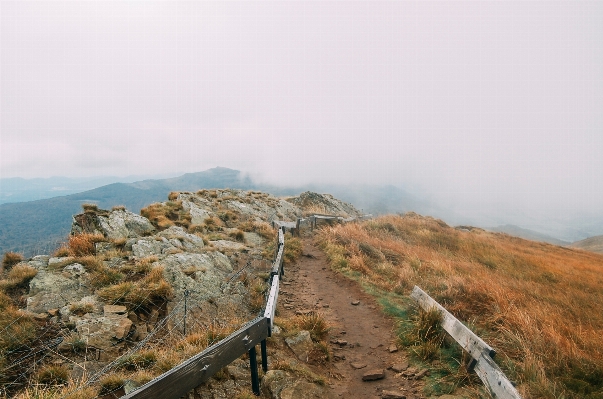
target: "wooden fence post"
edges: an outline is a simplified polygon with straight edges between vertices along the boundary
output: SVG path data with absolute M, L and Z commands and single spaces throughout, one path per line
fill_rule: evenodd
M 252 390 L 255 395 L 258 396 L 260 395 L 259 377 L 258 372 L 257 360 L 256 356 L 257 356 L 255 345 L 249 350 L 250 366 L 251 370 Z

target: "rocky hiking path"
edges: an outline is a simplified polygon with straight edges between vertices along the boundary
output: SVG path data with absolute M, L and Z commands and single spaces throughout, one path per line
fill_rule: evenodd
M 317 372 L 329 376 L 329 385 L 335 397 L 352 398 L 422 398 L 423 383 L 421 379 L 422 372 L 408 367 L 407 355 L 396 347 L 395 327 L 393 321 L 382 314 L 374 298 L 362 291 L 357 283 L 331 270 L 324 253 L 312 242 L 312 238 L 303 238 L 303 256 L 296 264 L 286 268 L 281 288 L 281 293 L 283 300 L 279 300 L 279 314 L 287 317 L 312 311 L 321 313 L 330 324 L 329 344 L 333 354 L 331 363 L 328 370 L 317 370 Z

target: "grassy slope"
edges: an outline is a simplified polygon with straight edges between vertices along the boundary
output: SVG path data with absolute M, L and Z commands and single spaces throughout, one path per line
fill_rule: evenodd
M 588 238 L 571 244 L 571 247 L 578 248 L 585 250 L 599 253 L 603 254 L 603 235 L 597 236 Z
M 411 214 L 403 217 L 388 216 L 360 224 L 341 225 L 323 230 L 318 237 L 334 267 L 357 278 L 368 288 L 382 297 L 384 304 L 398 303 L 403 308 L 409 302 L 405 299 L 414 285 L 419 285 L 461 320 L 467 323 L 498 351 L 497 360 L 526 398 L 603 397 L 603 349 L 601 345 L 603 330 L 603 256 L 596 254 L 539 243 L 477 229 L 468 232 L 454 229 L 437 220 Z M 405 309 L 400 309 L 400 315 L 405 316 Z

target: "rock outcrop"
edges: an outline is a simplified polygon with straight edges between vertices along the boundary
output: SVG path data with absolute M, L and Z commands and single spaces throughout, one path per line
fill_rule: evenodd
M 163 317 L 170 315 L 186 296 L 187 318 L 200 326 L 225 325 L 233 320 L 251 320 L 258 312 L 250 309 L 251 285 L 241 274 L 252 259 L 261 259 L 266 246 L 273 238 L 269 223 L 274 220 L 293 221 L 312 210 L 349 217 L 360 214 L 354 208 L 328 195 L 304 193 L 298 198 L 281 199 L 262 193 L 239 190 L 202 190 L 196 193 L 171 193 L 168 201 L 151 208 L 155 213 L 151 220 L 121 208 L 108 211 L 89 206 L 84 213 L 74 216 L 71 235 L 93 234 L 95 242 L 90 253 L 76 257 L 39 255 L 25 262 L 37 270 L 24 295 L 28 312 L 43 321 L 49 320 L 60 325 L 65 339 L 58 348 L 62 353 L 75 352 L 79 345 L 101 353 L 96 360 L 86 359 L 86 369 L 98 369 L 126 350 L 125 343 L 141 341 L 159 325 Z M 289 372 L 274 370 L 264 375 L 265 384 L 272 398 L 332 397 L 328 389 L 295 377 Z M 217 388 L 210 385 L 199 388 L 199 392 L 211 391 L 210 397 L 232 397 L 238 395 L 238 380 L 248 379 L 245 362 L 235 362 L 227 369 L 230 377 Z M 286 343 L 301 361 L 306 362 L 314 345 L 307 330 L 287 339 Z M 166 320 L 166 329 L 183 331 L 183 316 Z M 161 301 L 147 299 L 157 287 L 162 288 Z M 73 368 L 72 374 L 77 380 L 82 378 L 82 366 Z M 155 280 L 147 280 L 150 274 Z

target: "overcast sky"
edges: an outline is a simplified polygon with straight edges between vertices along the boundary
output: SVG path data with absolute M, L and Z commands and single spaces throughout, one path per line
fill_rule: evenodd
M 458 204 L 530 209 L 539 206 L 551 210 L 603 210 L 603 2 L 481 2 L 218 2 L 76 1 L 60 2 L 1 1 L 0 177 L 84 176 L 195 172 L 219 165 L 243 170 L 270 181 L 283 183 L 332 182 L 389 183 L 417 187 Z

